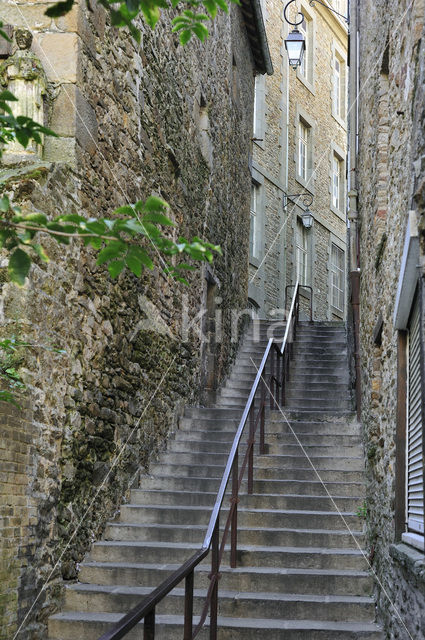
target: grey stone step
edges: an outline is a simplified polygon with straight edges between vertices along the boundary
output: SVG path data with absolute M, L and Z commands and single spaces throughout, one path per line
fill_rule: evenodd
M 286 509 L 334 511 L 336 507 L 342 511 L 355 511 L 362 503 L 362 496 L 337 496 L 329 497 L 324 488 L 322 496 L 303 494 L 292 494 L 287 495 L 267 493 L 263 494 L 241 495 L 241 506 L 257 509 Z M 214 505 L 216 497 L 216 492 L 196 491 L 198 492 L 184 491 L 133 489 L 130 495 L 131 505 L 167 505 L 183 507 L 188 506 L 202 506 L 209 507 Z
M 237 567 L 280 567 L 306 569 L 347 570 L 366 571 L 368 567 L 367 558 L 357 549 L 326 549 L 311 547 L 307 548 L 299 547 L 267 547 L 238 545 L 237 556 Z M 90 562 L 129 562 L 157 564 L 171 563 L 182 564 L 200 548 L 194 543 L 176 543 L 149 541 L 140 542 L 118 541 L 102 541 L 94 544 L 88 558 Z M 223 565 L 229 565 L 230 558 L 229 545 L 226 545 L 223 561 Z
M 327 596 L 300 594 L 280 594 L 264 592 L 254 593 L 239 592 L 236 597 L 235 592 L 220 590 L 220 612 L 222 616 L 233 617 L 264 617 L 268 619 L 280 619 L 284 610 L 286 618 L 293 620 L 308 619 L 322 620 L 361 621 L 370 622 L 374 616 L 374 604 L 373 599 L 363 596 Z M 87 611 L 118 612 L 125 613 L 135 606 L 152 591 L 154 587 L 136 587 L 76 584 L 68 587 L 66 591 L 65 611 Z M 157 608 L 157 613 L 179 615 L 184 609 L 184 588 L 176 587 Z M 197 589 L 194 593 L 194 610 L 199 613 L 206 595 L 206 590 Z
M 339 396 L 319 398 L 313 397 L 306 392 L 305 394 L 296 396 L 288 392 L 286 402 L 282 408 L 295 409 L 301 407 L 305 410 L 319 409 L 320 410 L 328 409 L 333 411 L 348 410 L 351 408 L 351 402 L 345 397 L 337 397 Z
M 305 458 L 302 460 L 297 459 L 293 466 L 288 466 L 285 468 L 269 468 L 255 467 L 253 476 L 257 479 L 288 479 L 303 480 L 308 478 L 317 479 L 318 472 L 323 481 L 331 480 L 337 482 L 361 482 L 364 476 L 364 470 L 349 470 L 342 464 L 340 469 L 319 469 L 315 466 L 317 473 L 313 469 Z M 182 478 L 201 478 L 205 477 L 218 478 L 222 477 L 224 470 L 224 465 L 213 465 L 191 464 L 187 465 L 177 464 L 161 464 L 152 465 L 151 470 L 152 474 L 167 475 L 171 475 Z
M 302 528 L 295 529 L 282 526 L 276 529 L 270 528 L 242 527 L 238 528 L 238 544 L 244 545 L 267 546 L 306 547 L 352 549 L 363 548 L 365 540 L 363 530 L 353 530 L 349 532 L 346 528 L 337 530 Z M 132 541 L 195 542 L 200 547 L 207 531 L 205 525 L 151 524 L 137 524 L 113 522 L 107 525 L 104 536 L 105 540 Z
M 336 444 L 332 445 L 313 442 L 309 443 L 305 442 L 305 438 L 301 440 L 297 441 L 295 436 L 291 436 L 291 442 L 276 442 L 266 443 L 266 455 L 303 455 L 303 451 L 310 456 L 324 456 L 351 457 L 358 458 L 362 457 L 363 451 L 363 447 L 360 443 L 352 445 Z M 171 442 L 167 453 L 172 454 L 172 453 L 184 455 L 189 454 L 193 454 L 195 460 L 214 460 L 213 456 L 224 456 L 216 459 L 221 460 L 229 455 L 232 444 L 232 442 L 219 443 L 215 442 L 183 440 L 178 439 Z M 247 446 L 246 441 L 241 441 L 239 449 L 240 453 L 245 453 Z
M 364 496 L 365 487 L 364 483 L 356 482 L 326 482 L 325 486 L 315 478 L 317 480 L 254 480 L 254 484 L 253 488 L 255 493 L 268 493 L 298 495 L 314 495 L 323 496 L 327 495 L 326 488 L 332 496 Z M 141 480 L 141 488 L 149 490 L 192 491 L 213 491 L 217 492 L 220 482 L 220 478 L 182 478 L 166 476 L 147 477 L 143 476 Z M 242 485 L 241 489 L 241 493 L 246 493 L 247 481 L 245 480 Z
M 308 524 L 309 528 L 325 529 L 338 529 L 348 524 L 352 530 L 362 528 L 362 520 L 353 512 L 341 512 L 341 516 L 335 510 L 329 511 L 285 509 L 252 509 L 239 506 L 238 513 L 238 523 L 244 527 L 257 527 L 260 523 L 262 527 L 275 528 L 281 526 L 297 528 L 303 528 Z M 212 510 L 202 506 L 184 506 L 124 504 L 120 510 L 120 519 L 122 523 L 139 524 L 156 524 L 207 525 Z M 222 508 L 223 519 L 227 517 L 227 508 Z
M 305 594 L 323 594 L 363 596 L 371 596 L 373 589 L 373 580 L 367 571 L 348 570 L 304 569 L 285 569 L 273 567 L 241 567 L 234 570 L 222 565 L 220 584 L 221 588 L 230 590 L 282 592 Z M 178 569 L 180 565 L 175 563 L 159 565 L 144 563 L 84 562 L 81 566 L 79 578 L 81 582 L 101 584 L 120 584 L 120 579 L 128 586 L 142 586 L 146 584 L 159 584 L 169 575 Z M 195 588 L 206 588 L 209 583 L 208 575 L 211 569 L 209 564 L 200 564 L 195 574 Z
M 298 446 L 296 451 L 279 454 L 273 454 L 261 456 L 257 456 L 255 464 L 256 469 L 269 468 L 279 469 L 306 466 L 308 461 L 305 454 L 307 453 L 314 467 L 318 469 L 337 470 L 364 470 L 364 461 L 362 457 L 339 455 L 321 455 L 312 448 L 306 448 L 304 453 Z M 200 453 L 170 452 L 162 455 L 162 466 L 169 464 L 180 465 L 204 465 L 225 466 L 228 458 L 228 453 Z
M 304 640 L 307 632 L 309 640 L 383 640 L 382 631 L 373 623 L 362 622 L 358 623 L 350 622 L 303 620 L 283 620 L 226 618 L 221 616 L 217 619 L 220 632 L 220 640 L 259 640 L 265 637 L 269 640 Z M 120 619 L 120 614 L 114 613 L 85 613 L 82 617 L 79 612 L 66 612 L 53 616 L 49 621 L 49 640 L 91 640 L 105 632 Z M 158 637 L 162 640 L 175 640 L 180 637 L 183 621 L 182 616 L 163 616 L 157 616 L 156 625 Z M 143 634 L 143 622 L 138 627 L 127 634 L 126 640 L 140 640 Z M 209 638 L 208 622 L 198 637 L 202 640 Z M 194 616 L 194 625 L 198 619 Z
M 283 446 L 287 444 L 293 444 L 299 440 L 304 446 L 322 445 L 331 446 L 339 446 L 343 445 L 348 446 L 359 446 L 361 453 L 363 447 L 360 435 L 335 434 L 311 433 L 302 432 L 297 434 L 294 428 L 294 433 L 285 433 L 271 434 L 266 431 L 267 435 L 267 442 L 270 446 L 278 444 Z

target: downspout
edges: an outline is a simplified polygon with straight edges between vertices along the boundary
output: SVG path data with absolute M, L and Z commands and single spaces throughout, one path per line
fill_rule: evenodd
M 353 318 L 354 351 L 355 373 L 355 385 L 357 416 L 359 420 L 361 416 L 361 377 L 360 354 L 360 267 L 359 242 L 358 205 L 357 155 L 358 135 L 358 106 L 357 102 L 358 92 L 358 69 L 359 65 L 358 54 L 358 0 L 349 0 L 349 24 L 350 42 L 349 59 L 350 63 L 349 74 L 349 191 L 348 195 L 349 201 L 348 217 L 350 226 L 349 264 L 350 274 L 351 301 Z

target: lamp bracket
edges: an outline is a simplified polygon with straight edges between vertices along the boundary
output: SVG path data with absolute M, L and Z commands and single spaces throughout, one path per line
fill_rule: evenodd
M 313 195 L 307 192 L 302 192 L 304 193 L 292 194 L 284 194 L 284 199 L 283 204 L 285 209 L 286 208 L 288 200 L 292 202 L 293 204 L 297 204 L 295 200 L 293 199 L 297 198 L 295 199 L 301 198 L 301 200 L 304 206 L 308 208 L 312 205 L 313 201 Z
M 309 4 L 311 5 L 309 6 L 314 6 L 316 2 L 333 12 L 339 16 L 346 21 L 347 24 L 349 24 L 349 17 L 342 14 L 337 11 L 327 4 L 324 3 L 319 0 L 310 0 Z
M 298 12 L 296 15 L 301 17 L 298 21 L 293 22 L 288 18 L 287 13 L 289 7 L 292 3 L 296 1 L 297 0 L 289 0 L 286 5 L 284 9 L 284 17 L 287 23 L 295 27 L 299 26 L 304 20 L 304 15 L 302 12 Z

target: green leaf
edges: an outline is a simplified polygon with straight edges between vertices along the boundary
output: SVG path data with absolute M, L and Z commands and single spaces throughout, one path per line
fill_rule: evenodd
M 20 409 L 21 407 L 15 398 L 15 396 L 11 392 L 4 390 L 0 390 L 0 401 L 2 402 L 6 402 L 15 406 Z
M 123 260 L 120 260 L 112 262 L 108 265 L 108 270 L 110 274 L 111 277 L 114 278 L 118 276 L 124 268 L 125 266 L 125 261 Z
M 160 198 L 155 196 L 151 196 L 147 198 L 144 204 L 144 211 L 149 212 L 161 212 L 169 208 L 168 203 Z
M 142 223 L 149 222 L 156 224 L 160 224 L 164 226 L 176 226 L 175 223 L 162 213 L 156 212 L 146 213 L 142 220 Z
M 179 39 L 181 44 L 184 46 L 190 39 L 192 35 L 192 34 L 191 30 L 187 29 L 181 31 Z
M 101 235 L 107 231 L 106 227 L 104 223 L 100 221 L 96 220 L 92 220 L 87 222 L 86 221 L 85 227 L 91 232 L 96 234 Z
M 118 257 L 123 254 L 126 248 L 125 242 L 117 241 L 111 241 L 99 254 L 96 263 L 97 265 L 101 265 L 108 261 Z
M 203 3 L 208 12 L 213 20 L 216 16 L 217 12 L 218 9 L 215 0 L 203 0 Z
M 72 222 L 78 224 L 82 222 L 87 222 L 87 219 L 77 214 L 65 214 L 67 215 L 62 215 L 55 218 L 55 221 L 59 222 L 63 221 L 64 222 Z
M 21 218 L 22 221 L 33 222 L 33 223 L 42 224 L 46 224 L 48 221 L 47 217 L 44 213 L 38 212 L 35 212 L 28 214 Z
M 134 216 L 134 208 L 129 205 L 125 205 L 120 207 L 113 211 L 114 216 L 115 215 L 122 215 L 120 214 L 128 215 L 132 217 Z
M 17 285 L 22 286 L 24 285 L 31 266 L 31 260 L 27 253 L 21 249 L 17 248 L 12 254 L 9 259 L 8 270 L 11 281 L 16 283 Z
M 140 277 L 143 269 L 142 264 L 138 258 L 133 254 L 129 252 L 126 257 L 125 260 L 127 267 L 138 277 Z
M 199 23 L 200 24 L 193 24 L 192 29 L 195 34 L 201 42 L 205 41 L 209 34 L 207 27 L 203 24 Z
M 10 202 L 8 196 L 2 196 L 4 197 L 0 198 L 0 211 L 5 212 L 6 212 L 9 210 L 10 206 Z
M 229 9 L 227 4 L 225 0 L 216 0 L 216 4 L 226 13 L 228 13 Z M 237 3 L 235 4 L 239 4 L 239 0 L 231 0 L 231 1 Z
M 151 270 L 155 267 L 151 259 L 145 250 L 141 247 L 137 245 L 132 245 L 129 250 L 129 254 L 134 256 L 146 267 Z
M 17 99 L 16 96 L 9 91 L 8 90 L 4 90 L 0 92 L 0 101 L 18 101 L 18 97 Z
M 63 16 L 67 14 L 71 10 L 73 6 L 74 0 L 66 0 L 59 2 L 54 5 L 46 10 L 45 14 L 49 17 L 55 18 Z
M 9 230 L 0 230 L 0 249 L 2 249 L 5 245 L 7 241 L 8 240 L 13 236 L 17 237 L 16 236 L 16 232 Z
M 48 263 L 50 260 L 43 247 L 39 244 L 35 244 L 31 246 L 36 252 L 43 262 Z
M 27 132 L 23 129 L 17 129 L 15 132 L 18 142 L 25 148 L 27 147 L 30 138 Z

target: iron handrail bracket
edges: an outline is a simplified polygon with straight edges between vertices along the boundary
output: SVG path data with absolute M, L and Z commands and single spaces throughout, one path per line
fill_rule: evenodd
M 154 639 L 155 633 L 155 607 L 175 587 L 186 579 L 185 595 L 184 640 L 194 640 L 202 627 L 210 610 L 210 640 L 217 640 L 218 585 L 220 566 L 228 534 L 231 528 L 231 566 L 235 568 L 237 561 L 237 504 L 239 500 L 239 493 L 245 471 L 248 467 L 248 493 L 253 493 L 253 457 L 256 430 L 260 424 L 260 454 L 264 452 L 264 433 L 266 402 L 266 389 L 270 395 L 270 408 L 278 406 L 279 394 L 284 405 L 285 397 L 285 381 L 289 373 L 289 362 L 292 356 L 292 343 L 295 337 L 299 311 L 299 294 L 300 286 L 297 280 L 288 317 L 282 344 L 280 347 L 273 338 L 269 339 L 238 426 L 234 438 L 202 545 L 191 557 L 167 578 L 141 602 L 132 609 L 111 628 L 102 635 L 98 640 L 120 640 L 144 618 L 144 638 Z M 193 629 L 193 571 L 208 554 L 212 547 L 211 580 L 200 619 L 195 629 Z M 219 525 L 222 506 L 231 475 L 233 482 L 231 504 L 221 541 Z M 248 419 L 249 417 L 249 437 L 244 459 L 239 470 L 239 447 Z M 255 398 L 261 383 L 261 397 L 257 416 L 255 416 Z M 266 372 L 270 358 L 270 373 Z

